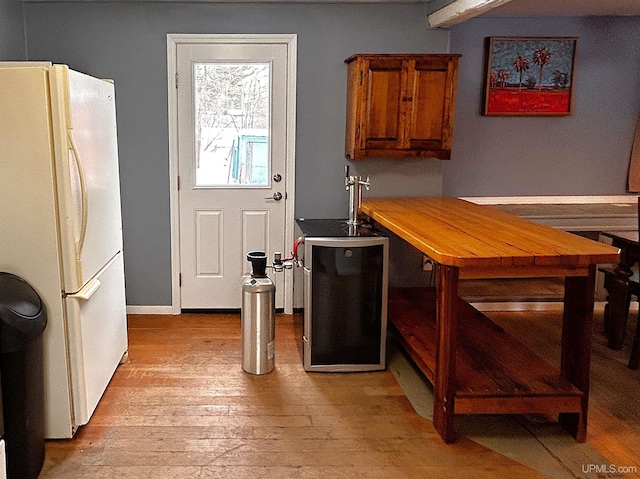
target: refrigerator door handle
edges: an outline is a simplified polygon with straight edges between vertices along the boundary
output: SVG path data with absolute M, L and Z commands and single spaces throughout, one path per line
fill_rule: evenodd
M 101 286 L 101 282 L 98 279 L 94 278 L 88 282 L 76 293 L 67 295 L 68 298 L 75 298 L 85 300 L 89 300 L 93 295 Z
M 68 130 L 68 136 L 75 162 L 77 167 L 80 185 L 81 203 L 81 216 L 82 216 L 80 232 L 80 236 L 76 243 L 76 254 L 77 260 L 81 260 L 81 255 L 84 244 L 87 228 L 88 202 L 87 195 L 86 178 L 84 170 L 77 146 L 71 130 Z

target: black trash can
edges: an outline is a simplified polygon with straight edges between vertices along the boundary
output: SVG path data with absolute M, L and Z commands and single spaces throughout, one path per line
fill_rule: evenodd
M 37 293 L 26 281 L 12 274 L 0 272 L 0 369 L 5 436 L 7 471 L 7 479 L 36 479 L 41 471 L 44 460 L 44 391 L 43 368 L 43 340 L 42 335 L 47 323 L 46 308 Z

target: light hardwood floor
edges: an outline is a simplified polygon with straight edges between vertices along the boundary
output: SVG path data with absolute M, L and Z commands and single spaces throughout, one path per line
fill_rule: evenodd
M 390 370 L 370 373 L 305 373 L 301 364 L 301 317 L 280 315 L 277 319 L 275 372 L 257 377 L 242 372 L 241 364 L 239 315 L 186 315 L 176 316 L 138 315 L 129 317 L 130 361 L 120 366 L 89 424 L 81 428 L 74 440 L 47 441 L 45 464 L 41 478 L 427 478 L 532 478 L 549 477 L 463 436 L 453 445 L 444 445 L 429 420 L 417 414 Z M 624 352 L 609 352 L 596 331 L 588 440 L 613 464 L 640 467 L 640 372 L 626 369 Z M 554 362 L 560 313 L 489 313 L 508 330 L 529 332 L 523 340 Z

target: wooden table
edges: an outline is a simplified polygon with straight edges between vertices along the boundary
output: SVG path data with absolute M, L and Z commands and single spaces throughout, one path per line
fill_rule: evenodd
M 628 320 L 631 293 L 638 294 L 637 282 L 631 287 L 630 279 L 633 274 L 631 267 L 636 263 L 640 262 L 640 249 L 639 234 L 637 230 L 630 231 L 603 232 L 602 235 L 611 238 L 613 246 L 620 249 L 620 259 L 617 267 L 613 270 L 605 269 L 605 287 L 608 292 L 608 303 L 605 309 L 605 331 L 608 336 L 608 344 L 611 349 L 620 350 L 623 344 Z
M 454 442 L 454 414 L 534 413 L 559 414 L 560 423 L 581 443 L 586 439 L 590 360 L 596 264 L 617 262 L 619 256 L 616 248 L 504 213 L 490 207 L 477 205 L 460 199 L 441 197 L 414 198 L 368 198 L 363 200 L 361 211 L 370 221 L 396 234 L 436 262 L 436 290 L 389 290 L 389 320 L 399 331 L 403 345 L 434 386 L 433 424 L 446 443 Z M 559 372 L 458 297 L 458 280 L 469 278 L 521 278 L 526 277 L 564 277 L 565 285 L 561 362 Z

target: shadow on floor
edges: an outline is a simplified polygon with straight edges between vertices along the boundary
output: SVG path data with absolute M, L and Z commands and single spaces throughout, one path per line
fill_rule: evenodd
M 457 433 L 501 454 L 532 468 L 555 479 L 569 479 L 593 477 L 603 477 L 594 472 L 592 476 L 586 472 L 591 465 L 608 465 L 610 462 L 588 443 L 579 443 L 555 422 L 545 417 L 539 416 L 499 415 L 456 416 L 455 426 Z M 387 364 L 418 414 L 432 421 L 433 401 L 433 391 L 432 386 L 403 350 L 391 333 L 388 342 Z

